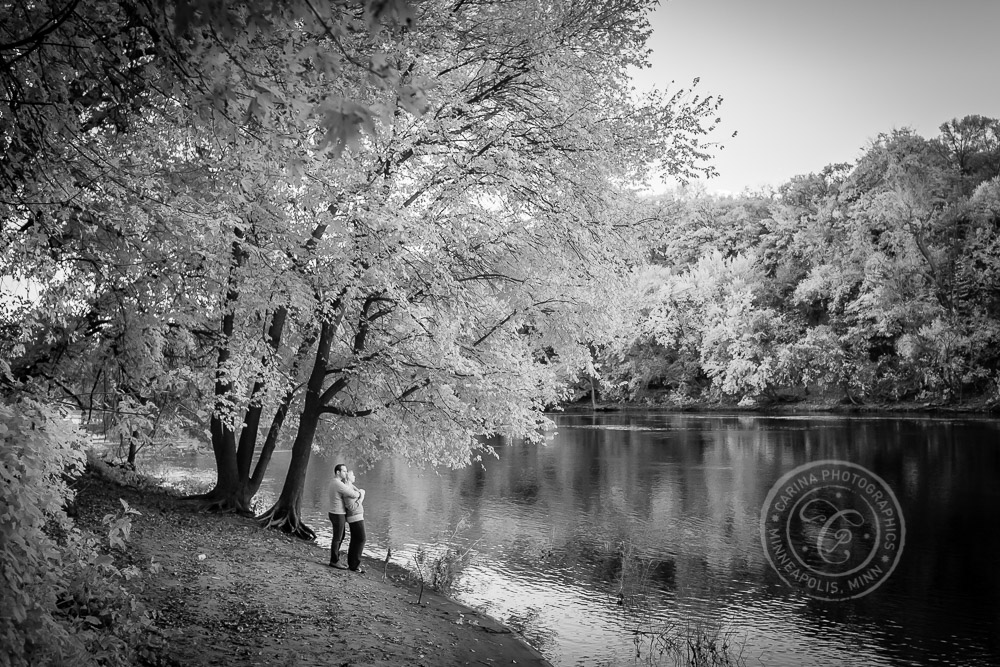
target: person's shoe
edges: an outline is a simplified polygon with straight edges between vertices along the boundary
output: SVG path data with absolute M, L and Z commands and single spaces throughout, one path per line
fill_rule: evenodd
M 364 568 L 358 567 L 360 568 L 355 569 L 351 569 L 351 571 L 361 574 L 365 574 L 366 572 Z
M 336 569 L 342 569 L 340 570 L 348 569 L 347 567 L 341 564 L 332 562 L 328 564 L 330 565 L 329 566 Z

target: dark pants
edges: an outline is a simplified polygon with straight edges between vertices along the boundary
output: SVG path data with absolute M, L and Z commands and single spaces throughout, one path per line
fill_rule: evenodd
M 350 530 L 350 540 L 348 552 L 348 565 L 349 569 L 354 570 L 360 569 L 362 552 L 366 541 L 366 534 L 364 520 L 348 523 Z
M 327 513 L 333 525 L 333 535 L 331 545 L 331 550 L 330 565 L 336 565 L 339 561 L 339 553 L 345 536 L 346 518 L 346 514 L 341 514 Z

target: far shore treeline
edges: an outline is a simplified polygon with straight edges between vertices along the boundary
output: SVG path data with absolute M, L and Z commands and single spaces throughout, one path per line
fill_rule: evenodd
M 595 390 L 606 400 L 682 405 L 720 401 L 757 405 L 814 394 L 852 402 L 998 400 L 1000 343 L 1000 124 L 978 115 L 947 121 L 933 139 L 899 129 L 876 139 L 856 164 L 832 165 L 766 192 L 713 198 L 687 185 L 667 196 L 645 195 L 661 179 L 686 185 L 712 174 L 722 100 L 691 85 L 636 95 L 629 73 L 647 65 L 652 0 L 358 1 L 41 0 L 0 4 L 0 555 L 0 664 L 137 664 L 154 621 L 127 592 L 142 568 L 114 560 L 133 517 L 128 507 L 107 519 L 107 536 L 83 535 L 65 511 L 84 461 L 87 436 L 68 417 L 102 433 L 129 465 L 148 448 L 209 441 L 218 470 L 215 487 L 195 500 L 206 510 L 248 512 L 279 443 L 292 450 L 281 493 L 259 522 L 302 538 L 316 537 L 299 513 L 311 452 L 336 449 L 359 465 L 396 455 L 415 462 L 462 466 L 493 453 L 485 436 L 499 433 L 539 440 L 548 409 Z
M 605 400 L 652 402 L 675 406 L 720 401 L 760 407 L 782 400 L 819 397 L 854 405 L 913 403 L 939 406 L 971 401 L 985 409 L 997 406 L 1000 397 L 1000 120 L 972 115 L 942 123 L 938 137 L 924 138 L 905 128 L 880 135 L 854 164 L 830 164 L 815 173 L 799 176 L 771 191 L 720 197 L 689 193 L 660 199 L 670 221 L 659 245 L 629 291 L 630 310 L 616 339 L 597 348 L 598 386 Z

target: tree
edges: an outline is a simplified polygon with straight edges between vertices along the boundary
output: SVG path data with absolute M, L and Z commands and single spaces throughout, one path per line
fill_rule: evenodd
M 990 392 L 997 364 L 996 271 L 995 179 L 979 182 L 991 151 L 994 121 L 978 116 L 944 124 L 942 137 L 928 140 L 904 129 L 880 136 L 854 165 L 830 165 L 818 173 L 795 177 L 776 191 L 742 203 L 732 198 L 696 197 L 676 202 L 674 234 L 656 250 L 663 268 L 647 273 L 634 289 L 637 318 L 628 337 L 611 350 L 621 361 L 619 382 L 631 387 L 645 382 L 698 395 L 700 386 L 735 399 L 762 397 L 783 388 L 841 390 L 850 401 L 913 398 L 951 400 L 969 392 Z
M 639 106 L 629 98 L 624 69 L 638 57 L 647 6 L 594 3 L 587 6 L 515 4 L 450 7 L 427 5 L 389 63 L 418 52 L 424 56 L 406 67 L 414 78 L 433 82 L 424 95 L 425 111 L 419 118 L 400 110 L 389 123 L 379 124 L 363 158 L 376 165 L 355 200 L 337 204 L 334 218 L 345 237 L 323 236 L 316 253 L 334 251 L 341 271 L 324 289 L 314 326 L 318 340 L 285 486 L 276 504 L 262 518 L 272 525 L 309 538 L 312 532 L 298 520 L 298 503 L 309 455 L 323 415 L 330 415 L 329 436 L 352 442 L 351 449 L 365 461 L 397 452 L 416 460 L 462 466 L 481 452 L 476 436 L 504 432 L 532 437 L 542 421 L 539 410 L 560 398 L 559 385 L 590 361 L 587 339 L 609 324 L 603 305 L 644 258 L 643 223 L 628 218 L 631 195 L 617 183 L 640 180 L 661 160 L 663 146 L 677 145 L 676 157 L 666 153 L 665 166 L 673 173 L 689 175 L 704 120 L 715 109 L 715 102 L 653 99 Z
M 949 160 L 957 169 L 960 175 L 962 195 L 970 196 L 978 184 L 1000 175 L 1000 120 L 977 115 L 970 115 L 959 119 L 953 119 L 941 125 L 939 140 Z
M 280 160 L 280 171 L 296 174 L 306 159 L 329 159 L 356 139 L 375 111 L 329 92 L 329 82 L 354 76 L 393 89 L 386 72 L 373 70 L 368 60 L 341 47 L 348 42 L 363 43 L 408 21 L 408 9 L 401 3 L 351 3 L 327 6 L 310 3 L 129 3 L 77 0 L 2 7 L 4 32 L 0 49 L 1 116 L 6 121 L 0 136 L 7 158 L 1 165 L 4 275 L 38 294 L 31 304 L 7 315 L 13 377 L 5 378 L 9 388 L 47 392 L 40 379 L 90 413 L 98 406 L 114 412 L 122 399 L 160 413 L 148 390 L 159 383 L 174 390 L 169 400 L 189 392 L 206 366 L 198 348 L 218 341 L 206 319 L 217 305 L 212 293 L 220 278 L 212 261 L 227 244 L 216 223 L 244 216 L 251 207 L 232 183 L 254 183 L 240 169 L 254 159 Z M 169 361 L 154 353 L 172 340 Z M 177 344 L 190 356 L 180 362 Z
M 295 428 L 293 463 L 284 492 L 267 519 L 306 538 L 311 532 L 298 521 L 298 497 L 313 444 L 349 439 L 362 460 L 395 453 L 458 466 L 479 453 L 474 435 L 497 432 L 534 433 L 543 407 L 559 400 L 561 384 L 590 359 L 586 340 L 609 324 L 603 305 L 645 256 L 645 236 L 656 220 L 635 218 L 629 186 L 660 170 L 683 177 L 710 170 L 705 136 L 719 101 L 682 92 L 634 99 L 625 70 L 644 61 L 650 3 L 426 3 L 410 14 L 404 4 L 239 3 L 129 5 L 82 0 L 63 13 L 52 7 L 53 29 L 35 30 L 25 14 L 17 25 L 27 36 L 7 44 L 14 56 L 4 74 L 13 88 L 36 79 L 44 115 L 25 115 L 33 106 L 11 95 L 9 108 L 21 114 L 4 140 L 22 157 L 8 174 L 6 247 L 44 260 L 38 268 L 5 252 L 6 273 L 44 287 L 38 303 L 66 303 L 59 315 L 36 311 L 34 325 L 18 330 L 17 383 L 38 378 L 41 362 L 53 371 L 75 366 L 81 378 L 52 373 L 51 385 L 77 400 L 116 364 L 115 387 L 122 399 L 156 413 L 180 391 L 211 403 L 210 426 L 220 479 L 204 500 L 217 509 L 246 509 L 282 429 Z M 103 92 L 81 108 L 63 80 L 47 81 L 45 66 L 82 53 L 69 37 L 85 33 L 96 10 L 107 9 L 106 35 L 127 33 L 140 47 L 95 38 L 108 65 L 72 70 L 79 86 Z M 67 344 L 56 348 L 45 333 L 33 347 L 34 332 L 63 328 Z M 166 367 L 177 381 L 149 390 Z M 259 432 L 270 421 L 254 472 Z M 156 354 L 120 354 L 133 345 Z M 123 71 L 135 85 L 119 86 Z

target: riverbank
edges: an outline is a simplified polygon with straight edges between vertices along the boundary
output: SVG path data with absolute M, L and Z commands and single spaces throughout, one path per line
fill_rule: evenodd
M 139 602 L 149 610 L 163 636 L 156 664 L 205 666 L 212 665 L 346 666 L 549 665 L 543 657 L 497 621 L 426 589 L 418 605 L 418 589 L 405 571 L 368 559 L 364 575 L 328 567 L 328 551 L 273 531 L 262 529 L 249 517 L 201 513 L 172 493 L 156 487 L 123 485 L 90 471 L 77 482 L 76 517 L 79 526 L 99 534 L 106 531 L 101 518 L 122 510 L 121 498 L 141 514 L 133 517 L 131 534 L 125 548 L 116 557 L 122 565 L 134 565 L 143 573 L 128 583 Z
M 787 398 L 750 405 L 724 401 L 704 401 L 692 400 L 679 403 L 671 400 L 667 394 L 659 396 L 651 395 L 640 401 L 622 402 L 591 402 L 588 397 L 563 406 L 558 411 L 572 413 L 649 411 L 707 413 L 793 414 L 824 413 L 842 415 L 861 415 L 872 414 L 922 416 L 937 416 L 957 414 L 991 416 L 1000 416 L 1000 401 L 994 397 L 979 396 L 971 398 L 946 402 L 938 401 L 907 401 L 872 403 L 853 403 L 840 398 Z

